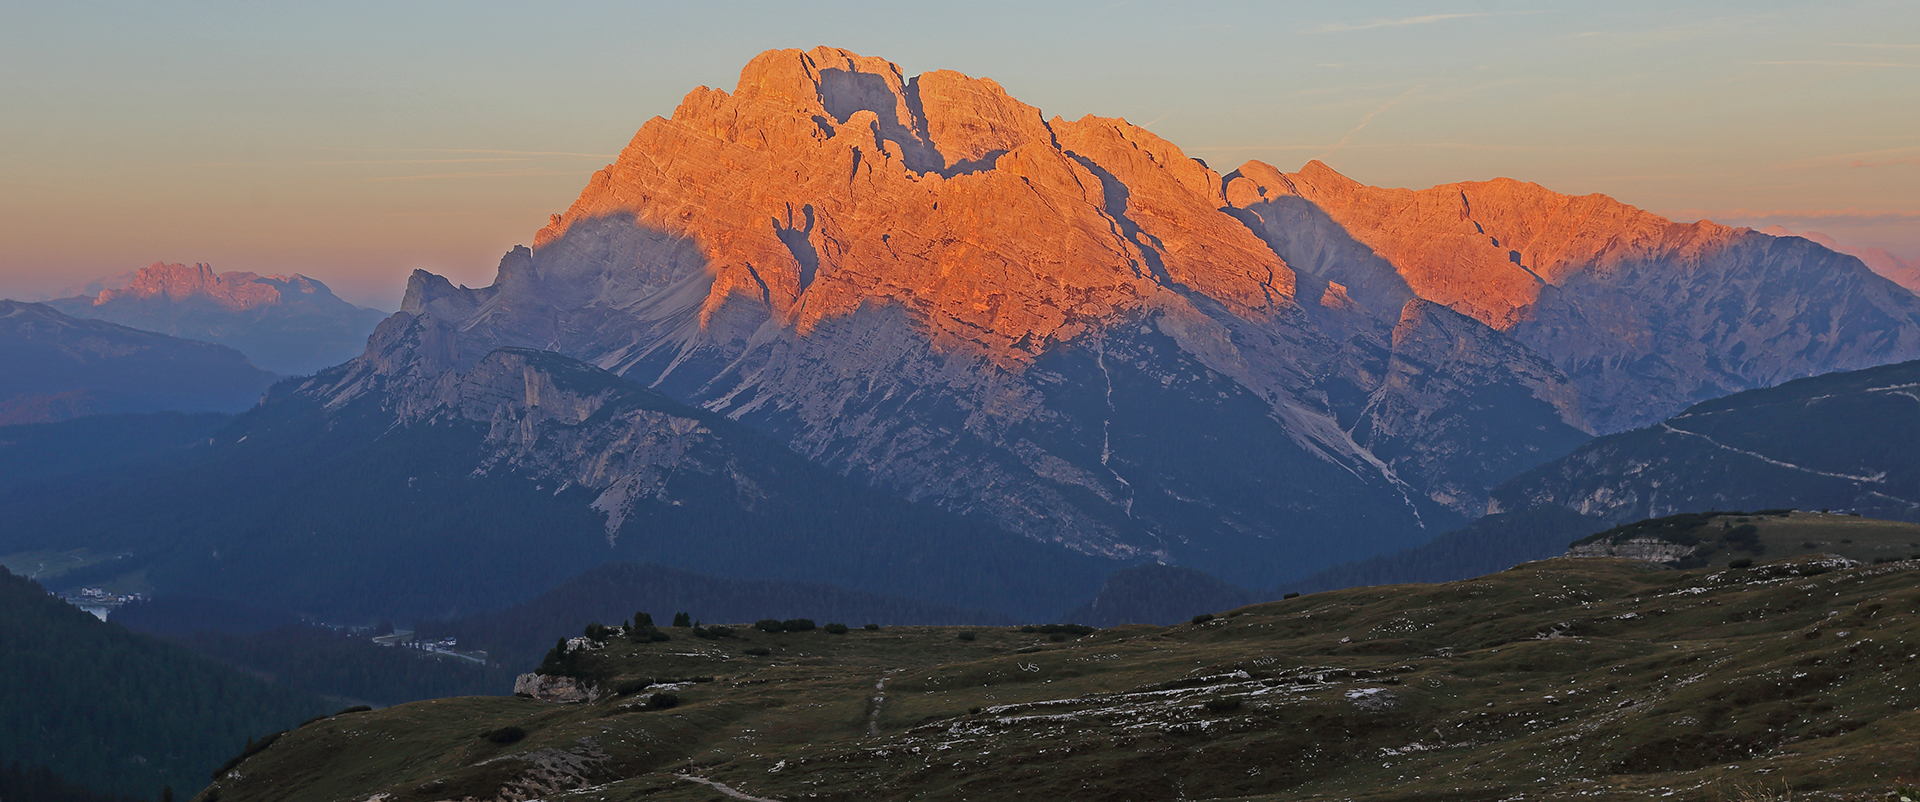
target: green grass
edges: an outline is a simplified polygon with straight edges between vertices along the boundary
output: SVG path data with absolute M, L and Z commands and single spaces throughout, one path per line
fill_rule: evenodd
M 511 698 L 442 699 L 322 721 L 293 731 L 218 783 L 221 800 L 360 800 L 381 792 L 392 802 L 514 795 L 552 800 L 717 800 L 715 789 L 677 777 L 687 771 L 754 796 L 792 800 L 993 799 L 1101 800 L 1346 798 L 1371 800 L 1551 798 L 1713 800 L 1808 794 L 1882 795 L 1911 764 L 1920 714 L 1920 561 L 1834 569 L 1803 553 L 1741 569 L 1669 570 L 1613 559 L 1555 559 L 1464 582 L 1352 589 L 1251 606 L 1197 625 L 1119 627 L 1061 641 L 1011 628 L 911 627 L 770 635 L 740 626 L 738 638 L 634 645 L 617 639 L 587 662 L 603 687 L 636 679 L 711 676 L 715 681 L 676 685 L 677 708 L 650 710 L 645 691 L 572 706 Z M 1773 557 L 1772 539 L 1861 534 L 1864 521 L 1788 522 L 1762 533 Z M 526 729 L 524 741 L 495 745 L 480 734 L 507 725 Z M 885 679 L 884 701 L 874 716 L 875 683 Z

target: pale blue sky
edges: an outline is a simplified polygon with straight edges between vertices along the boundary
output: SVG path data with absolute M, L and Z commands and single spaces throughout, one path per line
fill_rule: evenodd
M 0 266 L 0 296 L 29 297 L 160 260 L 210 262 L 218 269 L 310 273 L 355 300 L 392 307 L 407 271 L 422 266 L 470 284 L 486 284 L 501 251 L 529 239 L 650 116 L 670 114 L 684 92 L 699 84 L 731 89 L 743 64 L 761 49 L 829 44 L 896 61 L 910 74 L 944 67 L 991 78 L 1051 116 L 1116 115 L 1147 126 L 1224 172 L 1253 157 L 1290 170 L 1315 157 L 1366 183 L 1413 187 L 1506 175 L 1572 193 L 1602 192 L 1663 214 L 1759 226 L 1775 221 L 1920 258 L 1920 2 L 1579 3 L 1464 0 L 1445 3 L 948 3 L 327 3 L 0 3 Z

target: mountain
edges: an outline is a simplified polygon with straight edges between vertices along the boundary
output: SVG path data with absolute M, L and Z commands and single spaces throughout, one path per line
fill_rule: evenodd
M 1801 237 L 1831 250 L 1858 258 L 1872 271 L 1912 291 L 1920 292 L 1920 265 L 1902 259 L 1892 253 L 1880 248 L 1850 246 L 1838 242 L 1826 234 L 1814 231 L 1794 232 L 1780 225 L 1772 225 L 1759 230 L 1763 233 L 1778 237 Z
M 1818 553 L 1733 569 L 1668 570 L 1625 559 L 1557 559 L 1456 583 L 1348 589 L 1219 612 L 1213 619 L 1166 628 L 1134 625 L 1080 635 L 1036 627 L 919 627 L 771 634 L 745 629 L 728 639 L 661 643 L 579 639 L 568 677 L 548 676 L 548 686 L 598 689 L 592 702 L 489 697 L 410 704 L 290 731 L 216 781 L 221 802 L 354 800 L 531 799 L 1113 800 L 1226 799 L 1244 800 L 1763 799 L 1797 798 L 1890 799 L 1905 785 L 1920 724 L 1919 619 L 1910 614 L 1920 560 L 1865 565 Z
M 1315 161 L 1291 175 L 1254 161 L 1227 177 L 1226 197 L 1292 266 L 1319 271 L 1363 304 L 1386 308 L 1410 296 L 1438 302 L 1508 335 L 1551 362 L 1577 387 L 1591 431 L 1606 433 L 1652 424 L 1693 403 L 1794 378 L 1920 358 L 1920 298 L 1871 271 L 1857 260 L 1800 239 L 1783 239 L 1703 221 L 1682 225 L 1600 195 L 1568 196 L 1510 179 L 1442 185 L 1418 191 L 1364 186 Z
M 1186 564 L 1245 587 L 1267 587 L 1317 569 L 1417 544 L 1485 514 L 1489 489 L 1604 432 L 1646 424 L 1702 399 L 1809 374 L 1920 357 L 1920 300 L 1830 250 L 1707 223 L 1676 224 L 1600 196 L 1570 197 L 1506 179 L 1413 191 L 1366 188 L 1315 162 L 1293 175 L 1253 161 L 1223 176 L 1154 134 L 1117 118 L 1047 119 L 991 81 L 940 70 L 909 78 L 885 60 L 820 47 L 763 53 L 745 67 L 733 92 L 697 87 L 668 118 L 652 118 L 567 211 L 503 259 L 493 285 L 469 290 L 418 272 L 392 325 L 432 353 L 432 370 L 460 372 L 503 345 L 556 351 L 768 432 L 808 459 L 860 481 L 1087 555 Z
M 300 274 L 263 276 L 248 272 L 214 273 L 210 266 L 154 263 L 125 280 L 103 279 L 87 286 L 88 294 L 48 302 L 73 317 L 104 320 L 139 329 L 221 344 L 239 350 L 260 367 L 282 374 L 305 375 L 352 358 L 362 352 L 366 338 L 385 313 L 355 306 L 337 297 L 322 282 Z
M 449 621 L 418 623 L 415 635 L 428 638 L 455 637 L 463 648 L 486 650 L 491 660 L 514 670 L 532 669 L 558 638 L 577 634 L 581 622 L 621 623 L 646 612 L 664 630 L 681 639 L 691 639 L 690 629 L 666 628 L 677 612 L 688 612 L 695 621 L 730 622 L 806 618 L 822 623 L 839 622 L 857 627 L 866 624 L 1010 624 L 1016 620 L 1000 614 L 927 603 L 908 598 L 852 591 L 820 583 L 721 578 L 661 566 L 623 563 L 600 565 L 514 607 Z
M 1920 438 L 1920 360 L 1868 369 L 1823 375 L 1701 403 L 1657 425 L 1600 438 L 1566 456 L 1505 483 L 1492 494 L 1497 511 L 1554 506 L 1613 523 L 1687 512 L 1778 508 L 1856 512 L 1874 518 L 1920 522 L 1920 457 L 1912 447 Z
M 0 569 L 0 758 L 40 766 L 92 789 L 150 799 L 170 785 L 183 800 L 205 785 L 209 773 L 251 739 L 291 725 L 328 707 L 319 697 L 288 690 L 163 642 L 103 621 L 49 594 L 37 583 Z
M 78 472 L 0 494 L 0 554 L 74 552 L 89 563 L 60 576 L 66 585 L 138 579 L 155 595 L 197 596 L 289 610 L 336 622 L 454 618 L 527 600 L 603 562 L 655 562 L 716 576 L 814 582 L 1039 620 L 1092 595 L 1108 565 L 870 489 L 818 467 L 748 426 L 667 398 L 594 367 L 548 352 L 500 348 L 462 373 L 435 371 L 420 362 L 370 358 L 276 385 L 262 404 L 174 457 L 123 469 Z M 381 330 L 405 343 L 413 330 L 396 319 Z M 411 346 L 396 353 L 425 358 Z
M 167 410 L 236 412 L 252 406 L 277 377 L 254 366 L 239 352 L 222 346 L 172 337 L 100 321 L 74 319 L 47 305 L 0 300 L 0 425 L 61 420 L 95 414 Z

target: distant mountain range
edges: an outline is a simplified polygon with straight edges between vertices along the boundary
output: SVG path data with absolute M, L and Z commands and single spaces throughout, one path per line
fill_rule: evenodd
M 1869 269 L 1910 290 L 1920 293 L 1920 265 L 1903 259 L 1884 249 L 1846 245 L 1823 233 L 1815 231 L 1795 232 L 1783 226 L 1773 225 L 1759 230 L 1762 233 L 1781 237 L 1792 236 L 1804 238 L 1836 252 L 1853 256 L 1861 260 Z
M 240 352 L 218 345 L 186 340 L 100 321 L 74 319 L 47 305 L 0 300 L 0 424 L 52 421 L 94 414 L 167 410 L 237 412 L 253 405 L 278 376 L 255 367 Z
M 129 275 L 89 283 L 86 294 L 49 301 L 49 305 L 77 318 L 100 319 L 140 329 L 232 347 L 266 370 L 289 375 L 306 375 L 357 356 L 364 348 L 366 337 L 386 314 L 376 310 L 357 307 L 338 298 L 322 282 L 299 274 L 263 276 L 248 272 L 215 273 L 210 266 L 156 263 Z

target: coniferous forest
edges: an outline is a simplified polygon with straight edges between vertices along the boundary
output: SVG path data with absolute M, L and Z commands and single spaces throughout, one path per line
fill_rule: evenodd
M 15 789 L 46 789 L 53 799 L 74 798 L 46 779 L 40 768 L 92 791 L 155 799 L 168 787 L 182 800 L 206 786 L 210 773 L 255 738 L 279 731 L 332 708 L 321 697 L 275 685 L 179 647 L 98 619 L 50 594 L 35 582 L 0 569 L 0 752 L 23 765 L 17 772 L 10 768 L 4 781 Z M 40 798 L 37 791 L 17 798 Z

